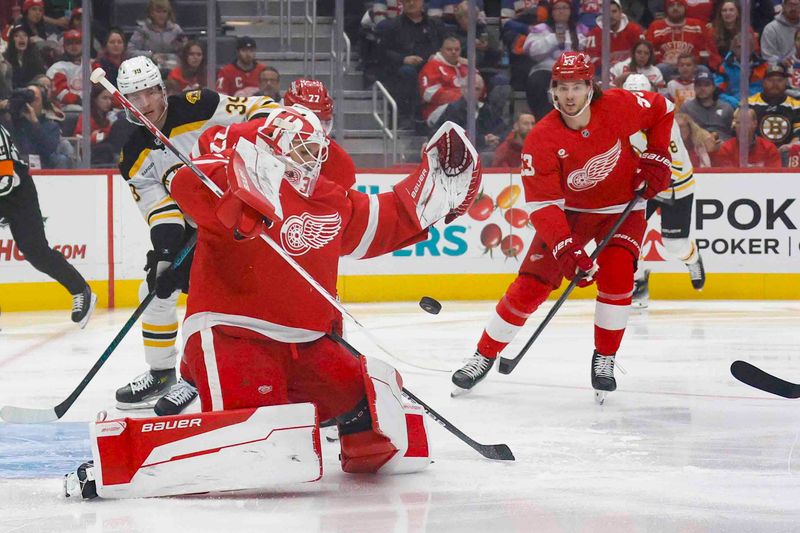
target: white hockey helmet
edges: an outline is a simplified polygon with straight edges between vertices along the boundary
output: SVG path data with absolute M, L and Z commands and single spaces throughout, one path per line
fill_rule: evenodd
M 644 75 L 639 73 L 630 73 L 623 84 L 623 89 L 631 91 L 652 91 L 652 85 L 648 78 Z
M 161 88 L 164 100 L 165 112 L 167 104 L 167 95 L 166 86 L 159 69 L 151 59 L 145 56 L 136 56 L 122 62 L 119 68 L 117 79 L 117 86 L 121 94 L 126 96 L 139 91 L 157 86 Z M 137 125 L 141 125 L 139 121 L 129 113 L 126 108 L 126 116 L 129 121 Z

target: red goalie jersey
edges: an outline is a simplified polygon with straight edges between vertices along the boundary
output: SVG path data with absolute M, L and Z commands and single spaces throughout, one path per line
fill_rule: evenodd
M 202 329 L 221 324 L 234 325 L 286 343 L 310 342 L 331 329 L 337 313 L 309 284 L 260 239 L 236 241 L 215 215 L 216 197 L 187 168 L 177 172 L 170 185 L 172 196 L 201 229 L 191 272 L 192 286 L 200 289 L 190 291 L 184 330 L 185 338 Z M 321 175 L 311 198 L 304 197 L 285 179 L 279 188 L 284 219 L 275 221 L 266 233 L 291 256 L 330 293 L 335 293 L 339 257 L 369 258 L 389 252 L 425 238 L 427 234 L 415 217 L 404 208 L 395 192 L 369 196 L 353 190 L 345 190 Z M 226 170 L 229 152 L 197 158 L 194 163 L 221 188 L 227 188 Z
M 655 92 L 631 92 L 620 89 L 609 89 L 591 105 L 591 119 L 588 125 L 580 131 L 567 128 L 558 111 L 553 111 L 535 126 L 525 140 L 522 155 L 522 177 L 528 209 L 530 213 L 551 205 L 574 211 L 606 214 L 620 212 L 633 197 L 633 190 L 638 183 L 635 175 L 640 159 L 628 141 L 631 134 L 644 130 L 648 140 L 648 146 L 664 152 L 668 150 L 673 119 L 672 104 Z

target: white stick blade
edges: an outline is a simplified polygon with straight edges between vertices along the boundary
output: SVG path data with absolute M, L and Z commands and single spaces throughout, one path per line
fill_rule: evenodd
M 0 418 L 9 423 L 32 424 L 53 422 L 59 419 L 53 408 L 45 409 L 39 409 L 9 406 L 5 406 L 0 409 Z

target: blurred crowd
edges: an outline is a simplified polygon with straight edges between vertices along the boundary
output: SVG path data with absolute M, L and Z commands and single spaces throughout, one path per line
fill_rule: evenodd
M 564 50 L 584 50 L 600 62 L 602 33 L 601 0 L 386 0 L 375 2 L 346 0 L 346 31 L 357 44 L 365 85 L 381 81 L 397 101 L 401 128 L 427 135 L 447 119 L 463 124 L 467 122 L 467 40 L 470 15 L 475 17 L 475 81 L 477 145 L 493 166 L 518 166 L 522 142 L 530 128 L 552 109 L 548 92 L 552 64 Z M 741 8 L 737 0 L 610 0 L 611 82 L 620 87 L 630 73 L 644 73 L 653 87 L 674 102 L 681 131 L 696 167 L 738 166 L 739 104 L 746 97 L 749 103 L 750 166 L 800 166 L 800 90 L 800 0 L 752 0 L 747 35 L 741 35 Z M 72 0 L 16 0 L 3 4 L 0 49 L 0 117 L 33 165 L 48 169 L 74 166 L 82 128 L 82 11 Z M 129 56 L 148 55 L 160 66 L 170 94 L 207 87 L 232 96 L 266 95 L 281 100 L 280 71 L 256 59 L 257 41 L 248 35 L 236 38 L 234 58 L 221 57 L 215 81 L 208 80 L 204 42 L 181 26 L 174 8 L 181 0 L 149 0 L 133 31 L 123 31 L 104 2 L 97 2 L 91 26 L 91 67 L 103 67 L 113 83 L 120 63 Z M 92 88 L 90 110 L 93 166 L 112 166 L 130 130 L 107 91 Z M 743 62 L 749 66 L 748 94 L 739 94 Z M 320 10 L 330 9 L 334 0 L 322 0 Z M 746 61 L 740 56 L 743 43 L 750 52 Z M 515 96 L 524 93 L 523 106 L 515 105 Z

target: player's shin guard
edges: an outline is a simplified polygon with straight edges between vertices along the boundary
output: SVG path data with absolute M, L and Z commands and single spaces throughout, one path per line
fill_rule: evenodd
M 174 369 L 176 365 L 177 354 L 176 345 L 178 330 L 178 324 L 176 307 L 180 291 L 175 291 L 168 299 L 154 298 L 142 315 L 142 331 L 146 362 L 151 369 L 157 370 Z M 139 291 L 140 302 L 146 297 L 148 291 L 146 282 L 142 282 Z
M 693 287 L 697 290 L 702 290 L 705 282 L 705 273 L 701 255 L 695 241 L 687 238 L 673 239 L 664 237 L 663 241 L 665 248 L 670 256 L 682 261 L 687 267 L 689 271 Z
M 530 316 L 546 299 L 552 290 L 550 286 L 527 274 L 520 274 L 511 284 L 491 315 L 477 346 L 478 353 L 487 358 L 494 358 L 511 342 Z
M 285 483 L 317 481 L 322 475 L 318 419 L 315 405 L 306 403 L 166 417 L 101 421 L 90 424 L 97 495 L 106 498 L 131 498 L 176 495 L 215 491 L 259 489 Z
M 596 350 L 599 354 L 608 356 L 616 354 L 621 342 L 627 324 L 633 290 L 634 260 L 630 252 L 622 247 L 610 246 L 600 254 L 598 261 L 600 268 L 597 281 L 598 287 L 598 294 L 595 313 L 595 344 Z
M 415 472 L 425 469 L 430 463 L 429 446 L 424 412 L 421 407 L 403 402 L 401 377 L 393 367 L 377 359 L 361 357 L 367 399 L 351 412 L 339 418 L 342 470 L 349 473 L 369 473 L 392 474 Z

